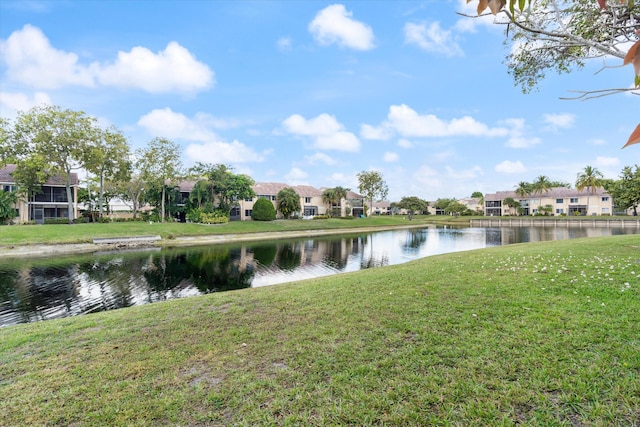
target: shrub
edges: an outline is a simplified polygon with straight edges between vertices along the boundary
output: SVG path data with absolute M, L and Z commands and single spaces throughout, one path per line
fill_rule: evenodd
M 314 220 L 329 219 L 329 216 L 325 214 L 323 215 L 317 215 L 313 217 Z
M 275 209 L 271 201 L 264 198 L 260 198 L 253 204 L 252 216 L 251 214 L 253 220 L 262 221 L 270 221 L 275 220 L 276 216 Z
M 44 220 L 44 224 L 69 224 L 69 222 L 68 218 L 48 218 Z

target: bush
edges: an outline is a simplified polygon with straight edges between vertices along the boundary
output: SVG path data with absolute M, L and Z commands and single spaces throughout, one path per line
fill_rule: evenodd
M 200 208 L 196 208 L 189 211 L 186 215 L 186 219 L 190 222 L 196 223 L 213 224 L 227 223 L 229 219 L 225 212 L 217 211 L 207 212 L 207 209 Z
M 317 215 L 313 217 L 314 220 L 329 219 L 329 216 L 325 214 L 323 215 Z
M 275 220 L 276 216 L 276 212 L 272 202 L 264 198 L 260 198 L 253 204 L 252 216 L 251 214 L 253 220 L 262 221 L 270 221 Z
M 68 218 L 48 218 L 44 220 L 44 224 L 69 224 L 69 222 Z

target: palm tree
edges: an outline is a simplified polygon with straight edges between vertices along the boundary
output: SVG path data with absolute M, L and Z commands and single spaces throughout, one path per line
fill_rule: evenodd
M 591 166 L 587 165 L 583 171 L 577 175 L 576 186 L 577 190 L 581 191 L 586 188 L 587 190 L 587 216 L 589 212 L 590 199 L 589 195 L 592 191 L 594 194 L 596 189 L 603 186 L 603 175 L 598 169 Z
M 331 217 L 332 215 L 332 208 L 338 199 L 334 188 L 328 188 L 323 191 L 322 195 L 322 199 L 325 204 L 329 206 L 328 212 Z
M 547 194 L 552 187 L 553 189 L 553 184 L 545 175 L 539 175 L 536 179 L 531 185 L 531 189 L 533 190 L 533 195 L 537 194 L 541 197 L 543 192 Z M 539 208 L 540 210 L 541 205 L 540 203 Z
M 515 194 L 519 196 L 520 200 L 520 202 L 528 196 L 531 192 L 531 184 L 528 183 L 524 181 L 522 181 L 518 183 L 518 184 L 515 191 Z M 525 213 L 528 214 L 528 213 L 522 205 L 522 203 L 520 203 L 522 211 L 518 211 L 519 216 L 520 215 Z M 527 205 L 528 207 L 528 202 Z

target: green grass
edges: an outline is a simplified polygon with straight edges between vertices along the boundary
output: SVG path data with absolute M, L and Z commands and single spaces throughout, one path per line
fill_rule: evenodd
M 252 233 L 333 229 L 341 229 L 365 227 L 385 227 L 417 225 L 434 222 L 468 224 L 468 218 L 432 217 L 416 217 L 412 222 L 402 216 L 380 216 L 366 219 L 284 220 L 267 222 L 255 221 L 236 221 L 218 225 L 210 225 L 183 223 L 158 223 L 138 222 L 106 223 L 96 223 L 69 225 L 38 225 L 0 226 L 0 245 L 79 243 L 91 243 L 93 238 L 155 235 L 159 235 L 164 239 L 175 237 L 207 235 Z
M 640 416 L 640 236 L 624 236 L 514 245 L 431 257 L 405 264 L 283 285 L 202 296 L 84 316 L 0 329 L 0 425 L 147 426 L 283 425 L 588 426 L 638 426 Z

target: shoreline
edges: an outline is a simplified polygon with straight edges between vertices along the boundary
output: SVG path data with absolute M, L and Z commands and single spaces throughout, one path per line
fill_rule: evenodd
M 97 252 L 115 251 L 125 249 L 138 249 L 153 247 L 164 248 L 237 243 L 266 240 L 290 239 L 336 235 L 345 235 L 398 229 L 435 227 L 434 224 L 421 224 L 397 226 L 369 227 L 362 227 L 343 229 L 329 229 L 250 233 L 219 234 L 179 237 L 150 242 L 123 242 L 111 243 L 104 244 L 98 243 L 71 243 L 49 244 L 9 245 L 0 246 L 0 260 L 4 259 L 29 256 L 40 257 L 51 257 L 61 254 L 79 254 Z

